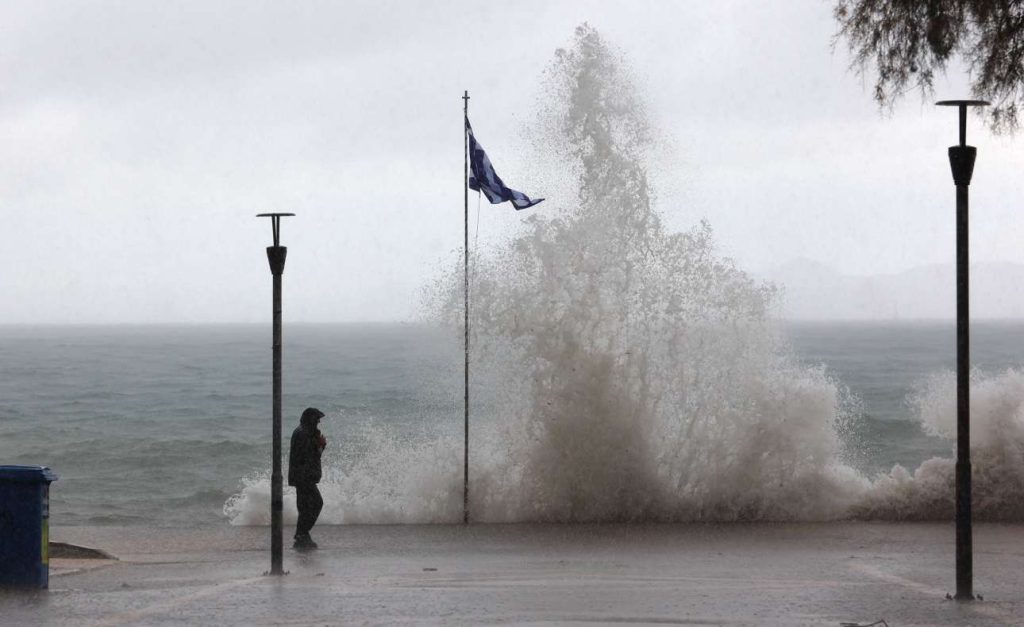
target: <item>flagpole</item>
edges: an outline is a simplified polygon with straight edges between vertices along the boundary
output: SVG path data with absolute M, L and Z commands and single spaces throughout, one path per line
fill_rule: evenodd
M 463 126 L 464 144 L 464 175 L 462 183 L 464 191 L 464 478 L 463 501 L 463 523 L 468 525 L 469 519 L 468 463 L 469 445 L 469 343 L 470 339 L 469 330 L 469 295 L 468 240 L 468 135 L 466 129 L 466 122 L 468 118 L 468 89 L 463 95 L 464 105 L 464 122 Z

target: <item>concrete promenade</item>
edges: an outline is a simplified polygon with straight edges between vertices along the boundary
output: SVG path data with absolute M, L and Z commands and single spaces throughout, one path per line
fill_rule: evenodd
M 151 529 L 136 527 L 69 527 L 52 529 L 52 540 L 100 548 L 119 560 L 52 560 L 49 591 L 0 591 L 0 625 L 176 625 L 545 624 L 814 625 L 869 624 L 883 619 L 892 627 L 914 625 L 1024 625 L 1024 525 L 977 525 L 975 529 L 975 587 L 985 600 L 962 604 L 944 599 L 954 589 L 952 524 L 828 523 L 820 524 L 511 525 L 361 526 L 315 528 L 320 551 L 304 555 L 285 549 L 286 577 L 270 577 L 267 528 Z

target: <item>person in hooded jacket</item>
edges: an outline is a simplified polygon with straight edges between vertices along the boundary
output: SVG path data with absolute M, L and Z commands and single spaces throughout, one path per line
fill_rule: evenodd
M 323 500 L 317 485 L 322 475 L 321 456 L 326 444 L 326 439 L 317 427 L 324 413 L 317 409 L 311 407 L 304 410 L 300 419 L 300 424 L 293 432 L 291 437 L 288 473 L 288 485 L 296 487 L 298 518 L 293 547 L 297 549 L 314 549 L 318 546 L 312 539 L 309 532 L 316 522 L 323 506 Z

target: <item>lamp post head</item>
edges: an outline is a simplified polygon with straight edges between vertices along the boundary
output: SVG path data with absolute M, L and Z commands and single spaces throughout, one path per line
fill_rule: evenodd
M 967 106 L 986 106 L 990 104 L 987 100 L 946 100 L 935 103 L 939 106 L 958 106 L 959 118 L 959 145 L 948 148 L 948 156 L 955 184 L 959 187 L 969 185 L 972 178 L 977 149 L 966 144 Z
M 279 246 L 280 233 L 280 217 L 286 217 L 295 216 L 295 213 L 261 213 L 256 215 L 256 217 L 271 217 L 272 225 L 274 248 Z
M 990 102 L 982 100 L 944 100 L 934 103 L 938 106 L 956 106 L 959 110 L 959 139 L 960 146 L 966 146 L 966 113 L 967 107 L 980 107 L 990 105 Z

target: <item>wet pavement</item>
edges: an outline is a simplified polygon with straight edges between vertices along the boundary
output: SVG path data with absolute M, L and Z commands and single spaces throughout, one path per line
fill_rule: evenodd
M 336 526 L 313 529 L 321 549 L 305 555 L 285 548 L 285 576 L 264 576 L 269 567 L 268 528 L 154 529 L 135 527 L 57 527 L 50 533 L 54 540 L 103 549 L 119 560 L 52 560 L 49 591 L 0 591 L 0 625 L 178 625 L 527 624 L 838 625 L 847 622 L 865 625 L 884 619 L 888 625 L 1024 625 L 1024 525 L 976 525 L 975 530 L 975 588 L 985 600 L 961 604 L 944 598 L 954 588 L 952 524 L 828 523 L 824 524 L 608 525 Z

